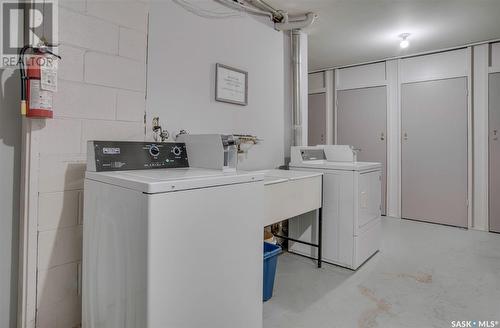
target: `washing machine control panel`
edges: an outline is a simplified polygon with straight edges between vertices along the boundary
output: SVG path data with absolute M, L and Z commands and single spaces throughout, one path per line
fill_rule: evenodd
M 117 141 L 88 141 L 87 170 L 92 171 L 110 171 L 133 170 L 163 168 L 176 168 L 189 167 L 186 147 L 184 143 L 161 143 L 139 142 Z

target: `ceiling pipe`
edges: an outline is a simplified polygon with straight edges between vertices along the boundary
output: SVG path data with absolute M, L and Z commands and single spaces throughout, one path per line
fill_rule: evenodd
M 246 11 L 251 14 L 269 17 L 271 21 L 275 23 L 275 29 L 279 31 L 288 31 L 297 29 L 299 30 L 307 27 L 311 25 L 318 16 L 314 13 L 310 12 L 301 16 L 290 18 L 289 17 L 288 13 L 277 9 L 273 7 L 263 0 L 246 0 L 215 0 L 218 2 L 234 9 Z
M 249 6 L 240 1 L 230 0 L 215 0 L 218 2 L 222 4 L 230 7 L 234 9 L 241 10 L 245 11 L 254 15 L 265 16 L 269 17 L 273 22 L 274 18 L 272 12 L 262 10 L 252 6 Z
M 280 23 L 275 23 L 275 28 L 280 31 L 295 30 L 299 30 L 305 28 L 309 26 L 314 22 L 317 17 L 316 13 L 310 12 L 306 14 L 304 19 L 300 20 L 292 19 L 290 21 L 287 17 L 284 22 Z
M 273 16 L 273 21 L 276 22 L 282 22 L 285 18 L 284 12 L 280 10 L 275 8 L 263 0 L 248 0 L 252 5 L 260 9 L 271 12 Z

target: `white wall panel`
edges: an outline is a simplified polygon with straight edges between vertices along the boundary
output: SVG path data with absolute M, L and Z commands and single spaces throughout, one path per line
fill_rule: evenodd
M 118 47 L 119 27 L 97 18 L 88 16 L 71 11 L 59 7 L 59 38 L 62 43 L 76 46 L 88 49 L 92 49 L 107 53 L 116 54 L 118 51 Z
M 117 120 L 130 121 L 139 122 L 143 122 L 144 118 L 145 111 L 146 105 L 145 97 L 144 93 L 121 90 L 119 90 L 117 94 L 117 109 L 116 116 Z
M 56 155 L 44 155 L 40 156 L 39 171 L 39 193 L 66 191 L 67 190 L 79 190 L 83 189 L 83 185 L 86 163 L 86 156 L 83 154 L 74 155 L 64 154 L 60 154 Z M 54 207 L 54 215 L 58 212 Z
M 77 296 L 77 288 L 78 284 L 77 279 L 77 263 L 72 263 L 65 266 L 57 266 L 49 270 L 41 270 L 39 273 L 39 279 L 44 288 L 38 295 L 38 308 L 43 307 L 43 303 L 58 303 L 74 295 Z
M 59 78 L 64 80 L 79 81 L 83 81 L 84 77 L 84 58 L 85 50 L 80 48 L 73 47 L 66 44 L 62 44 L 58 49 L 60 56 L 65 59 L 65 64 L 59 66 L 58 70 L 58 74 Z
M 468 74 L 467 70 L 468 66 L 467 59 L 467 49 L 460 49 L 458 50 L 440 53 L 403 59 L 400 62 L 400 82 L 403 83 L 449 78 L 467 76 Z
M 145 91 L 146 67 L 145 63 L 138 61 L 118 56 L 107 55 L 95 52 L 87 52 L 85 56 L 85 81 L 92 84 L 97 84 L 99 85 L 143 92 Z
M 493 67 L 500 68 L 500 42 L 496 43 L 492 43 L 490 47 L 491 55 L 490 65 Z
M 54 108 L 57 108 L 54 114 L 56 117 L 77 118 L 104 119 L 114 119 L 116 110 L 116 97 L 115 90 L 111 88 L 86 84 L 87 83 L 65 81 L 64 83 L 60 83 L 58 91 L 54 96 Z M 53 132 L 48 132 L 56 135 L 57 139 L 62 136 Z M 54 150 L 58 151 L 55 146 Z M 46 129 L 50 131 L 52 129 Z M 49 143 L 47 146 L 51 146 Z
M 44 231 L 39 233 L 39 239 L 38 266 L 39 270 L 46 270 L 63 264 L 67 264 L 80 261 L 82 256 L 82 226 L 76 226 L 68 228 L 63 228 L 56 230 Z
M 173 2 L 153 2 L 150 15 L 148 75 L 147 123 L 151 124 L 152 117 L 159 116 L 164 127 L 174 134 L 183 128 L 192 133 L 245 133 L 257 135 L 265 141 L 251 148 L 246 156 L 241 156 L 239 168 L 248 169 L 271 168 L 283 164 L 284 154 L 284 35 L 271 27 L 248 16 L 219 20 L 211 20 L 194 15 Z M 214 93 L 215 85 L 215 63 L 226 64 L 248 72 L 248 106 L 241 106 L 215 101 Z M 307 67 L 304 66 L 304 95 L 302 100 L 307 109 Z M 302 46 L 307 48 L 307 35 L 303 35 Z M 307 65 L 307 57 L 303 55 L 302 62 Z M 307 127 L 307 119 L 302 123 Z M 307 137 L 307 128 L 303 133 Z M 307 111 L 303 113 L 307 117 Z
M 133 59 L 144 62 L 146 58 L 147 35 L 143 32 L 139 32 L 135 30 L 128 28 L 120 27 L 119 54 L 121 56 Z
M 401 161 L 400 152 L 400 119 L 401 119 L 399 102 L 398 67 L 398 60 L 392 60 L 387 62 L 387 78 L 388 84 L 387 88 L 388 94 L 387 104 L 388 108 L 387 119 L 387 178 L 387 216 L 400 217 L 401 213 L 400 204 L 400 165 Z
M 38 227 L 39 231 L 43 231 L 61 228 L 71 227 L 77 225 L 80 214 L 80 191 L 76 190 L 71 191 L 48 193 L 42 193 L 39 198 L 39 207 L 38 214 L 39 218 Z
M 67 8 L 72 10 L 73 11 L 83 13 L 86 11 L 86 1 L 84 0 L 62 0 L 64 1 L 59 1 L 59 6 L 63 8 Z
M 325 86 L 327 98 L 327 109 L 326 113 L 327 113 L 326 117 L 327 121 L 327 144 L 334 144 L 335 140 L 335 126 L 336 114 L 335 103 L 336 99 L 335 94 L 336 94 L 335 89 L 335 73 L 333 70 L 325 71 Z
M 348 89 L 372 86 L 385 84 L 386 76 L 386 63 L 384 62 L 377 63 L 364 65 L 340 69 L 338 70 L 337 89 Z
M 67 297 L 62 301 L 55 303 L 44 302 L 42 306 L 37 309 L 37 327 L 42 328 L 57 328 L 80 327 L 81 315 L 81 296 L 72 294 L 71 296 Z M 57 283 L 61 285 L 61 282 Z
M 309 88 L 309 92 L 312 92 L 325 88 L 325 72 L 315 72 L 317 73 L 313 73 L 309 74 L 308 79 Z
M 119 1 L 119 6 L 117 1 L 99 1 L 91 0 L 86 2 L 87 15 L 98 17 L 104 20 L 114 23 L 115 25 L 124 26 L 145 32 L 147 28 L 147 9 L 148 11 L 147 1 Z

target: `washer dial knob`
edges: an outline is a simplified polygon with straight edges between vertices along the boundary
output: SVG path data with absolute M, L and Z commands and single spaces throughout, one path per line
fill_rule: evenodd
M 180 147 L 176 146 L 172 148 L 172 153 L 176 156 L 177 156 L 181 155 L 182 151 Z
M 160 154 L 160 150 L 158 146 L 154 145 L 152 145 L 149 149 L 149 151 L 150 155 L 156 157 Z

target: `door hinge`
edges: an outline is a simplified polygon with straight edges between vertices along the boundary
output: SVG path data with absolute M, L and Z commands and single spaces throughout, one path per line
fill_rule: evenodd
M 469 201 L 470 200 L 466 199 L 466 207 L 469 207 Z

